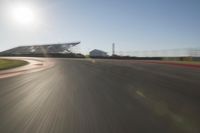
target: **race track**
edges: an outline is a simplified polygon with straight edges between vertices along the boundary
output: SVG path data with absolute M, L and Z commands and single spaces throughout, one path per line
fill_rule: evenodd
M 53 59 L 55 63 L 54 67 L 41 71 L 13 77 L 0 79 L 0 133 L 200 133 L 200 128 L 200 69 L 162 64 L 149 63 L 134 61 L 106 60 L 80 59 Z

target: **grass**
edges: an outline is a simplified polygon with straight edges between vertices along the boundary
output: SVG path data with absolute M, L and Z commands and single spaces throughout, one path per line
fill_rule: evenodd
M 28 62 L 20 60 L 16 60 L 4 59 L 0 59 L 0 70 L 4 70 L 14 68 L 21 66 L 23 66 L 27 64 L 28 64 Z

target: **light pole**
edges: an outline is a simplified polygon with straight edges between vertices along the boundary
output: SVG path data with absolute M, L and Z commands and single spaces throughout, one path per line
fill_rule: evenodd
M 115 43 L 113 43 L 112 46 L 112 56 L 116 55 L 115 54 Z

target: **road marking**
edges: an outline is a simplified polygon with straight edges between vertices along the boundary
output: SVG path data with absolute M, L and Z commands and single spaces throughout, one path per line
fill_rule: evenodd
M 137 89 L 136 94 L 139 95 L 141 97 L 146 98 L 146 96 L 142 93 L 144 92 L 142 92 L 138 90 Z

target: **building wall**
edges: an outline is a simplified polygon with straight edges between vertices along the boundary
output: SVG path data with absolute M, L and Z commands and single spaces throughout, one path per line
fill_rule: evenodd
M 104 57 L 108 56 L 106 52 L 95 50 L 93 51 L 91 51 L 90 54 L 91 57 Z

